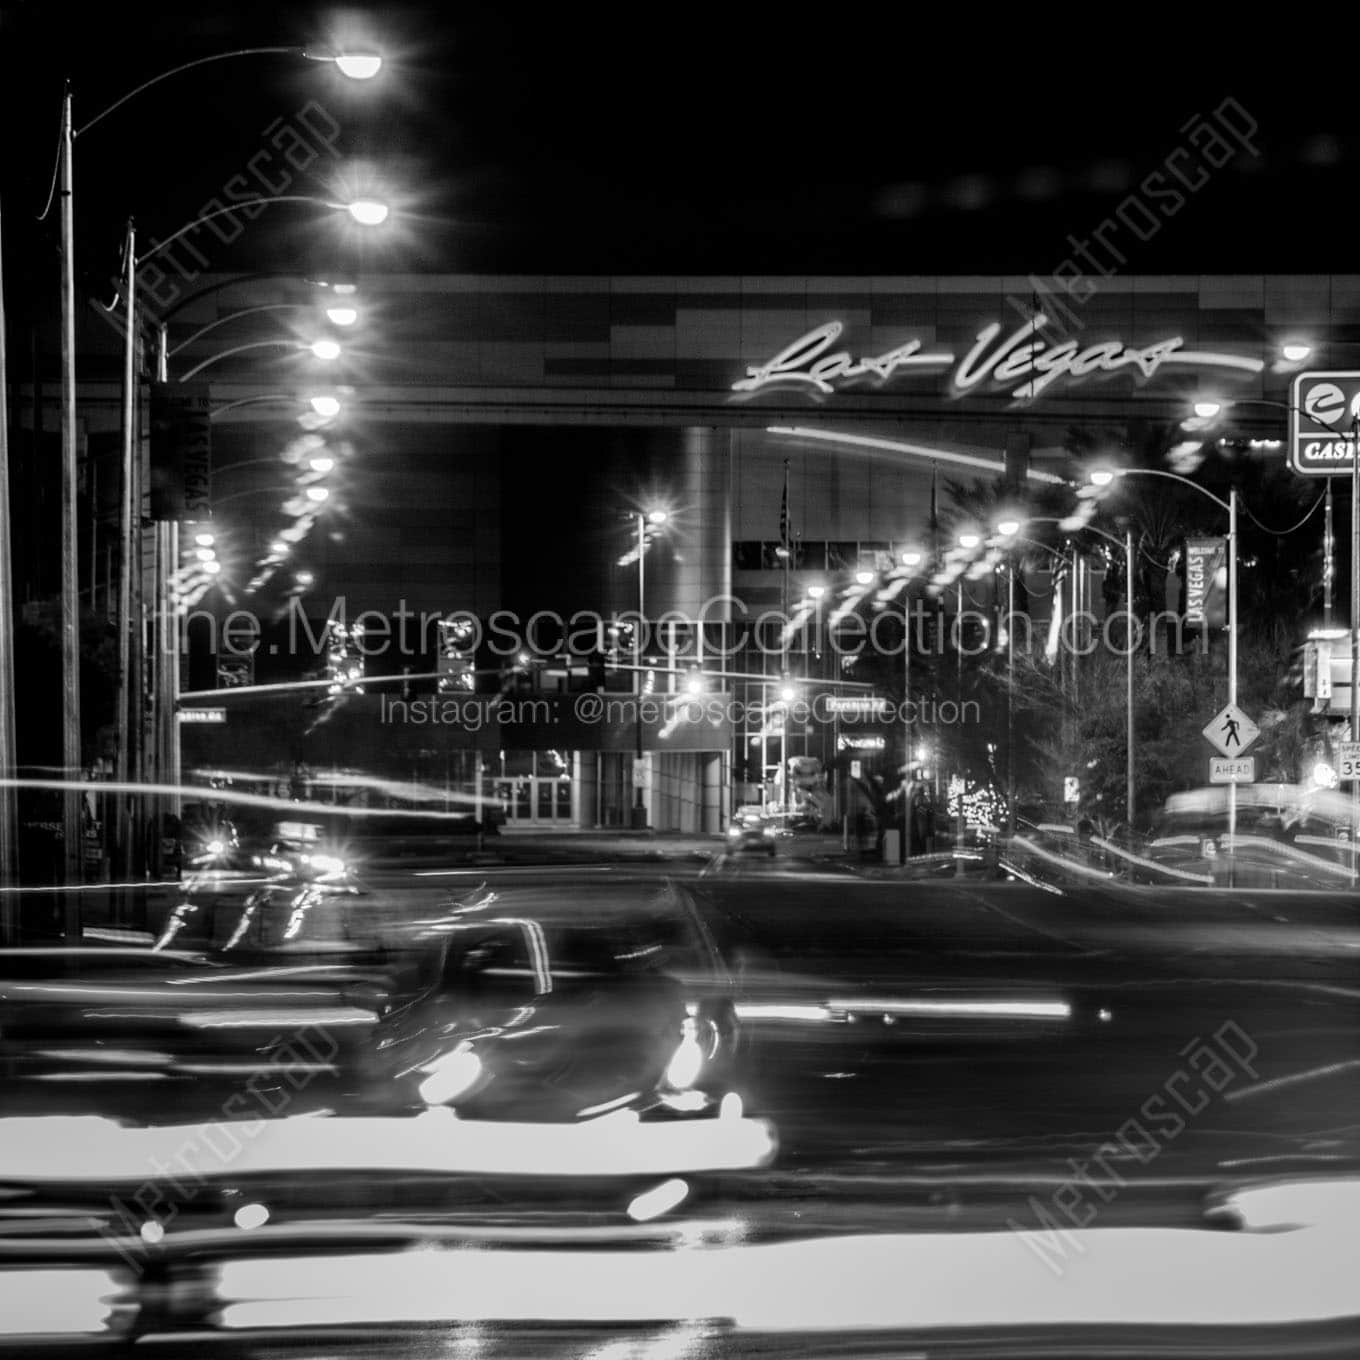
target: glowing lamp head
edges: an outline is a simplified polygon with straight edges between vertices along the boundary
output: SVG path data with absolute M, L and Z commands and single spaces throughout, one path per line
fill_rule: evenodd
M 201 532 L 195 535 L 194 541 L 197 546 L 202 547 L 211 547 L 215 542 L 215 536 L 209 532 Z
M 345 205 L 352 218 L 357 222 L 366 226 L 376 226 L 382 224 L 389 216 L 389 209 L 387 205 L 376 200 L 360 198 L 352 201 Z
M 1193 403 L 1193 411 L 1195 416 L 1204 420 L 1211 420 L 1218 416 L 1222 409 L 1221 403 L 1211 400 L 1200 400 Z
M 959 535 L 958 541 L 959 546 L 967 550 L 971 550 L 976 548 L 980 541 L 979 535 L 972 533 L 964 533 Z
M 909 568 L 914 568 L 920 565 L 922 561 L 922 554 L 917 551 L 906 551 L 901 554 L 901 560 L 903 565 Z
M 327 339 L 322 339 L 311 344 L 309 348 L 315 357 L 324 361 L 332 361 L 340 358 L 341 348 L 337 342 Z
M 215 575 L 220 573 L 221 569 L 221 563 L 216 560 L 211 560 L 202 562 L 202 570 L 209 575 Z
M 826 588 L 821 585 L 810 585 L 807 592 L 810 598 L 815 601 L 823 598 L 826 592 Z
M 355 53 L 340 53 L 333 58 L 337 67 L 348 78 L 356 80 L 366 80 L 375 77 L 381 68 L 382 60 L 380 55 L 373 53 Z
M 319 504 L 327 499 L 330 493 L 327 488 L 320 486 L 307 487 L 306 494 L 308 499 Z
M 1006 518 L 998 522 L 997 526 L 997 530 L 1000 535 L 1004 537 L 1011 537 L 1015 535 L 1019 532 L 1021 526 L 1019 521 L 1014 518 Z
M 335 465 L 335 461 L 331 456 L 315 456 L 309 460 L 309 466 L 312 471 L 320 473 L 326 473 L 332 470 Z
M 796 690 L 791 686 L 786 685 L 781 688 L 780 695 L 782 699 L 785 703 L 792 703 L 796 697 Z
M 1312 346 L 1302 342 L 1288 342 L 1283 345 L 1281 352 L 1284 359 L 1291 363 L 1301 363 L 1308 359 L 1312 352 Z
M 701 693 L 703 689 L 703 678 L 698 674 L 692 674 L 687 678 L 685 687 L 688 693 L 695 695 Z
M 862 586 L 868 586 L 874 581 L 875 577 L 873 571 L 864 570 L 856 572 L 855 579 L 856 583 Z
M 1091 472 L 1089 477 L 1090 485 L 1099 488 L 1107 487 L 1113 482 L 1115 474 L 1109 469 L 1099 469 Z
M 660 509 L 654 509 L 647 514 L 647 521 L 653 525 L 658 526 L 665 524 L 668 518 L 667 512 Z
M 310 404 L 314 412 L 321 416 L 329 418 L 338 415 L 340 408 L 340 401 L 333 396 L 324 395 L 310 397 Z
M 345 327 L 354 325 L 358 319 L 358 310 L 351 306 L 336 306 L 326 309 L 326 315 L 332 324 Z

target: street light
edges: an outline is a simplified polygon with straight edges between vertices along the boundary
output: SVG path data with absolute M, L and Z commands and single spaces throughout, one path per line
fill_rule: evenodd
M 958 535 L 958 543 L 960 547 L 966 550 L 973 550 L 980 544 L 980 535 L 970 532 L 965 532 Z
M 910 582 L 903 588 L 903 665 L 904 699 L 903 710 L 905 759 L 901 782 L 902 812 L 902 831 L 899 847 L 899 863 L 905 864 L 909 856 L 911 832 L 911 810 L 908 792 L 911 783 L 913 726 L 910 688 L 911 674 Z M 901 553 L 902 565 L 913 571 L 923 561 L 923 553 L 909 548 Z
M 74 123 L 72 90 L 68 80 L 62 103 L 57 174 L 60 207 L 61 491 L 61 644 L 63 679 L 63 764 L 69 775 L 78 773 L 81 758 L 78 626 L 78 551 L 77 542 L 78 486 L 76 405 L 74 214 L 74 142 L 134 97 L 163 81 L 204 64 L 246 56 L 283 55 L 333 62 L 343 75 L 356 80 L 372 79 L 381 67 L 381 57 L 375 53 L 273 46 L 229 50 L 176 65 L 135 86 L 78 129 Z M 129 563 L 129 548 L 141 547 L 132 530 L 131 397 L 125 390 L 123 486 L 120 540 L 124 564 Z M 63 801 L 65 877 L 71 884 L 80 877 L 81 815 L 79 796 L 71 790 Z M 126 608 L 120 616 L 120 664 L 123 687 L 122 712 L 128 708 L 128 659 L 125 636 L 132 624 Z M 74 899 L 68 899 L 65 924 L 68 936 L 79 931 L 79 913 Z M 135 285 L 135 259 L 130 223 L 126 259 L 129 280 Z M 120 607 L 129 604 L 126 565 L 120 585 Z M 132 350 L 132 291 L 128 291 L 128 351 Z M 121 778 L 126 779 L 126 743 L 119 753 Z M 125 385 L 131 387 L 131 360 L 125 357 Z M 8 600 L 0 600 L 0 607 L 8 611 Z
M 302 303 L 271 303 L 241 309 L 221 315 L 208 322 L 167 350 L 167 358 L 172 359 L 182 351 L 222 325 L 251 316 L 271 312 L 310 312 L 314 309 Z M 325 310 L 325 315 L 332 323 L 341 326 L 350 326 L 358 321 L 358 312 L 356 308 L 347 306 L 333 306 Z
M 122 492 L 120 510 L 121 571 L 119 589 L 119 782 L 127 782 L 130 776 L 129 745 L 134 674 L 140 670 L 140 662 L 134 663 L 134 597 L 138 597 L 137 614 L 140 619 L 140 592 L 133 579 L 140 579 L 141 542 L 139 520 L 132 509 L 141 499 L 139 465 L 134 448 L 134 404 L 136 397 L 137 271 L 147 261 L 197 227 L 220 216 L 280 202 L 302 202 L 332 210 L 347 210 L 359 222 L 374 218 L 377 205 L 365 198 L 342 204 L 310 195 L 286 195 L 240 201 L 197 217 L 138 257 L 135 225 L 128 220 L 124 248 L 124 333 L 122 416 Z M 340 348 L 333 340 L 319 340 L 309 347 L 292 340 L 268 340 L 239 345 L 206 359 L 180 377 L 188 382 L 213 362 L 251 349 L 281 344 L 307 348 L 321 360 L 339 358 Z M 160 709 L 172 704 L 178 678 L 176 665 L 167 661 L 161 683 L 168 692 L 156 696 Z M 159 782 L 178 781 L 177 757 L 170 753 L 175 769 L 161 770 Z M 179 732 L 171 719 L 168 726 L 168 741 L 173 747 Z M 163 331 L 159 365 L 163 371 L 168 358 Z M 174 558 L 173 542 L 161 545 L 163 559 Z M 161 589 L 158 584 L 157 609 L 161 604 Z
M 1228 703 L 1236 707 L 1238 696 L 1238 531 L 1237 514 L 1238 498 L 1235 486 L 1229 488 L 1229 497 L 1226 502 L 1189 478 L 1160 469 L 1138 468 L 1123 468 L 1112 474 L 1120 479 L 1135 476 L 1150 476 L 1174 481 L 1192 489 L 1211 501 L 1228 515 L 1229 596 L 1228 601 Z M 1235 837 L 1237 801 L 1235 783 L 1229 785 L 1229 838 Z M 1353 707 L 1357 689 L 1352 686 Z M 1360 600 L 1354 600 L 1352 607 L 1354 612 Z M 1360 459 L 1355 463 L 1360 470 Z
M 650 512 L 636 512 L 638 580 L 638 621 L 634 639 L 635 673 L 635 755 L 633 777 L 635 796 L 632 818 L 633 829 L 645 829 L 647 825 L 647 814 L 643 788 L 643 740 L 642 733 L 643 659 L 642 636 L 645 625 L 645 556 L 648 543 L 648 525 L 658 530 L 666 524 L 669 516 L 664 509 L 654 508 Z

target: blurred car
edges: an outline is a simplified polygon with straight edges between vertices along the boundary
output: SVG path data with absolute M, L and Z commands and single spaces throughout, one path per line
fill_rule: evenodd
M 426 929 L 433 946 L 428 977 L 415 996 L 390 1008 L 376 1032 L 366 1079 L 381 1103 L 413 1110 L 450 1105 L 461 1119 L 569 1123 L 628 1109 L 644 1119 L 713 1116 L 741 1105 L 735 1093 L 741 1038 L 730 975 L 687 890 L 671 883 L 493 891 L 453 905 L 446 917 Z
M 727 832 L 727 848 L 730 853 L 752 852 L 765 854 L 772 857 L 776 854 L 776 841 L 777 829 L 774 821 L 759 808 L 739 808 Z

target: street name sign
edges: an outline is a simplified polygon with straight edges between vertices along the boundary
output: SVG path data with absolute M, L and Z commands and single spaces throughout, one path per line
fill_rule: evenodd
M 1360 371 L 1314 371 L 1297 375 L 1292 383 L 1289 419 L 1290 442 L 1289 461 L 1293 471 L 1306 476 L 1327 476 L 1351 473 L 1354 456 L 1356 424 L 1360 417 Z
M 1259 728 L 1246 713 L 1234 704 L 1228 704 L 1217 714 L 1203 730 L 1203 736 L 1225 757 L 1235 757 L 1245 754 L 1259 735 Z
M 185 708 L 178 711 L 177 718 L 182 723 L 215 724 L 224 724 L 227 719 L 227 711 L 222 708 Z
M 1252 755 L 1244 757 L 1211 757 L 1209 761 L 1209 783 L 1214 784 L 1249 784 L 1255 782 L 1255 759 Z

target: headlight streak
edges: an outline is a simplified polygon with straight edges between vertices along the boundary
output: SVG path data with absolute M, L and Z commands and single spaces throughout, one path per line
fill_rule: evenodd
M 1216 1232 L 1195 1228 L 1085 1228 L 1072 1231 L 1082 1247 L 1081 1269 L 1053 1276 L 1017 1269 L 1017 1243 L 1012 1232 L 872 1234 L 780 1243 L 693 1246 L 679 1233 L 671 1250 L 645 1252 L 561 1247 L 528 1251 L 413 1250 L 405 1252 L 297 1255 L 230 1261 L 221 1267 L 217 1292 L 223 1328 L 443 1321 L 686 1324 L 697 1318 L 721 1319 L 739 1331 L 848 1333 L 1038 1327 L 1211 1326 L 1233 1329 L 1356 1318 L 1357 1302 L 1352 1272 L 1337 1267 L 1347 1258 L 1353 1204 L 1344 1215 L 1313 1206 L 1327 1217 L 1295 1231 L 1256 1233 Z
M 120 1287 L 111 1271 L 89 1269 L 25 1269 L 16 1271 L 0 1271 L 0 1334 L 9 1336 L 101 1333 L 109 1330 L 111 1303 L 120 1293 Z
M 993 1018 L 1070 1020 L 1071 1004 L 1055 1000 L 950 1000 L 866 998 L 830 999 L 821 1004 L 769 1003 L 737 1003 L 735 1008 L 739 1019 L 756 1021 L 825 1022 L 843 1021 L 852 1016 L 872 1013 L 962 1018 Z
M 269 1120 L 238 1150 L 228 1170 L 231 1177 L 259 1174 L 387 1171 L 534 1177 L 656 1177 L 721 1170 L 743 1170 L 768 1165 L 777 1145 L 769 1122 L 748 1117 L 691 1121 L 640 1122 L 636 1111 L 622 1109 L 583 1122 L 564 1125 L 461 1120 L 443 1105 L 411 1118 L 294 1116 Z M 0 1119 L 0 1160 L 7 1182 L 50 1180 L 99 1186 L 124 1179 L 141 1183 L 153 1158 L 174 1159 L 185 1173 L 208 1181 L 229 1174 L 210 1144 L 223 1125 L 165 1125 L 126 1128 L 100 1116 L 37 1116 Z

